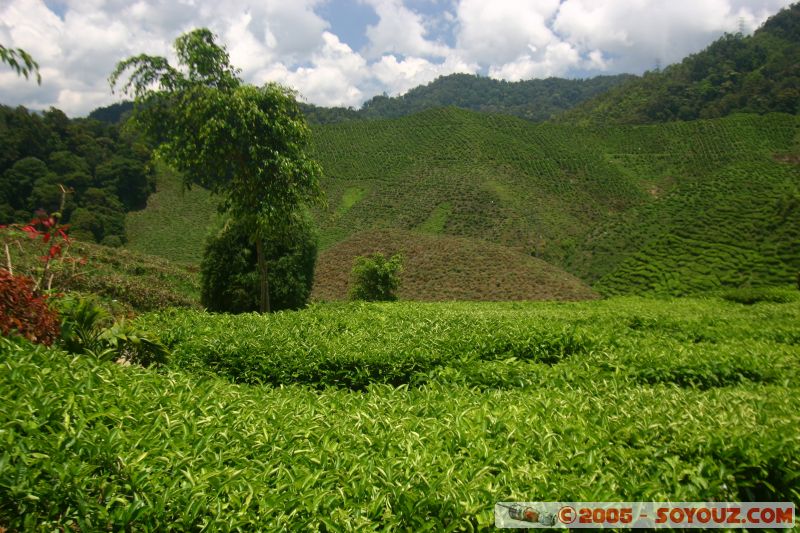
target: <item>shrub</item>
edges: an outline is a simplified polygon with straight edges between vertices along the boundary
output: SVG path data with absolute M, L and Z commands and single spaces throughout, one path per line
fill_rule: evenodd
M 110 324 L 111 320 L 110 314 L 92 298 L 81 297 L 74 295 L 68 295 L 56 300 L 55 303 L 61 315 L 61 346 L 70 353 L 79 354 L 96 351 L 100 348 L 100 335 L 104 325 Z
M 402 256 L 397 254 L 388 259 L 381 253 L 377 252 L 371 255 L 357 257 L 354 262 L 351 279 L 350 299 L 355 300 L 378 301 L 395 301 L 397 297 L 396 293 L 400 284 L 399 274 L 402 270 Z
M 119 360 L 144 366 L 167 363 L 168 351 L 159 341 L 151 339 L 147 333 L 122 320 L 114 322 L 111 314 L 92 297 L 85 297 L 73 295 L 68 295 L 56 301 L 61 314 L 61 336 L 60 345 L 69 353 L 90 355 L 102 360 Z
M 16 333 L 33 342 L 50 345 L 59 337 L 59 324 L 57 312 L 49 307 L 46 296 L 38 296 L 33 289 L 34 282 L 29 278 L 22 276 L 16 276 L 4 269 L 0 269 L 0 331 L 6 336 Z
M 229 220 L 224 227 L 207 241 L 201 264 L 201 302 L 209 311 L 239 313 L 259 310 L 259 281 L 255 243 L 250 242 L 250 231 L 244 224 Z M 305 305 L 310 294 L 317 254 L 317 238 L 310 221 L 305 217 L 294 222 L 283 235 L 276 235 L 265 243 L 264 250 L 267 260 L 271 310 L 298 309 Z

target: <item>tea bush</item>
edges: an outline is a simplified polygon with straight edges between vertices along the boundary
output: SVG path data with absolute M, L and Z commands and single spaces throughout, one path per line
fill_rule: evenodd
M 283 385 L 298 384 L 363 389 L 374 383 L 417 386 L 433 380 L 451 379 L 485 388 L 489 382 L 504 386 L 495 378 L 477 379 L 478 373 L 498 370 L 497 361 L 511 361 L 512 380 L 534 385 L 548 379 L 574 385 L 585 379 L 612 379 L 641 384 L 668 383 L 688 387 L 713 388 L 749 382 L 779 383 L 800 369 L 795 322 L 800 320 L 799 303 L 761 305 L 756 316 L 749 308 L 717 299 L 664 301 L 631 298 L 588 303 L 355 303 L 315 305 L 301 312 L 281 312 L 269 316 L 251 315 L 231 316 L 179 310 L 142 315 L 137 323 L 171 349 L 173 366 L 195 372 L 219 374 L 236 383 Z
M 3 453 L 0 463 L 0 523 L 11 530 L 343 530 L 491 530 L 493 503 L 504 500 L 603 501 L 800 501 L 797 474 L 800 470 L 799 391 L 794 380 L 779 384 L 748 383 L 703 389 L 666 383 L 638 384 L 621 373 L 603 374 L 595 363 L 615 355 L 598 352 L 573 356 L 562 364 L 585 373 L 582 379 L 553 373 L 558 365 L 499 359 L 438 367 L 464 377 L 461 383 L 434 380 L 418 388 L 371 384 L 359 393 L 331 387 L 320 391 L 297 385 L 276 388 L 239 386 L 211 377 L 193 376 L 169 369 L 158 372 L 75 357 L 20 340 L 0 339 L 0 419 Z M 298 322 L 294 334 L 313 329 L 343 331 L 345 314 L 322 317 L 316 309 L 307 322 Z M 601 306 L 596 317 L 586 309 L 546 307 L 540 311 L 547 319 L 564 318 L 581 310 L 580 322 L 607 314 L 615 321 L 614 306 Z M 737 311 L 727 308 L 732 336 L 747 338 Z M 616 305 L 650 313 L 658 320 L 658 307 L 631 302 Z M 484 309 L 511 318 L 520 308 Z M 527 381 L 521 389 L 504 380 L 513 375 Z M 469 365 L 486 365 L 499 373 L 490 375 Z M 636 364 L 630 356 L 621 355 L 616 363 Z M 688 312 L 699 305 L 679 305 L 674 310 Z M 484 379 L 488 388 L 470 386 L 475 379 Z M 497 389 L 490 379 L 506 382 Z M 797 318 L 795 309 L 783 318 Z M 796 346 L 788 355 L 797 360 Z

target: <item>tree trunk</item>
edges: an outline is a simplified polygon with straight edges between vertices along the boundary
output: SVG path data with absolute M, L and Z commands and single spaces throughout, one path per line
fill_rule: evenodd
M 259 236 L 256 240 L 258 269 L 260 278 L 260 305 L 259 309 L 261 313 L 270 313 L 269 284 L 267 275 L 268 273 L 268 268 L 263 248 L 263 241 Z

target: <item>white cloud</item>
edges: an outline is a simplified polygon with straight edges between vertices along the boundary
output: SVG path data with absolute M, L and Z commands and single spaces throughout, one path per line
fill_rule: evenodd
M 667 2 L 660 0 L 563 0 L 552 27 L 567 41 L 573 44 L 582 54 L 601 49 L 608 59 L 606 66 L 616 71 L 630 71 L 639 72 L 653 67 L 657 61 L 665 65 L 679 61 L 684 57 L 700 50 L 723 33 L 738 31 L 740 20 L 744 23 L 746 30 L 751 31 L 789 1 L 738 2 L 729 0 L 671 0 Z
M 173 58 L 172 43 L 179 34 L 196 27 L 210 27 L 227 46 L 233 61 L 247 82 L 281 81 L 298 89 L 308 101 L 319 104 L 357 106 L 376 93 L 400 94 L 415 86 L 452 72 L 478 72 L 509 80 L 603 72 L 641 72 L 659 63 L 666 65 L 703 48 L 725 31 L 737 31 L 741 24 L 748 33 L 791 0 L 479 0 L 358 0 L 374 9 L 378 22 L 359 29 L 344 25 L 335 31 L 317 12 L 324 3 L 334 10 L 342 0 L 225 0 L 49 0 L 62 16 L 53 13 L 42 0 L 0 0 L 0 43 L 28 50 L 41 65 L 42 85 L 17 77 L 10 69 L 0 66 L 0 103 L 40 109 L 55 105 L 74 117 L 120 98 L 110 93 L 106 80 L 118 61 L 141 52 Z M 362 31 L 368 42 L 363 50 L 352 50 L 349 32 Z
M 554 42 L 547 45 L 542 55 L 535 57 L 529 54 L 522 55 L 515 60 L 497 67 L 491 67 L 488 72 L 491 77 L 514 81 L 535 78 L 545 78 L 555 76 L 564 76 L 573 68 L 577 67 L 581 61 L 578 51 L 567 42 Z
M 277 64 L 259 73 L 257 82 L 262 83 L 270 80 L 277 81 L 297 89 L 304 98 L 315 103 L 328 106 L 357 106 L 364 100 L 364 96 L 358 86 L 368 75 L 366 60 L 339 40 L 337 36 L 329 32 L 324 32 L 322 36 L 324 45 L 312 56 L 311 66 L 292 70 L 282 63 Z
M 468 59 L 487 65 L 491 64 L 495 65 L 517 60 L 533 48 L 543 49 L 556 39 L 547 22 L 558 10 L 560 0 L 544 0 L 535 2 L 524 0 L 461 0 L 457 13 L 459 29 L 457 37 L 458 47 Z
M 373 74 L 383 85 L 392 89 L 390 94 L 401 94 L 419 85 L 428 83 L 439 76 L 446 75 L 458 72 L 463 73 L 475 73 L 479 67 L 475 64 L 468 64 L 454 57 L 449 58 L 443 62 L 436 64 L 425 59 L 412 57 L 400 60 L 393 55 L 385 55 L 372 68 Z
M 448 55 L 448 48 L 444 45 L 426 39 L 427 29 L 423 17 L 404 6 L 401 0 L 364 0 L 374 8 L 379 18 L 378 24 L 366 27 L 366 34 L 370 42 L 367 52 L 368 57 L 377 57 L 389 53 L 396 53 L 411 56 L 432 56 L 443 57 Z

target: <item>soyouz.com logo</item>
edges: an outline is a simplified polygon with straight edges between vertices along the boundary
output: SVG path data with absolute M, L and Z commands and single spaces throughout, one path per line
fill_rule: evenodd
M 743 503 L 727 502 L 500 502 L 495 505 L 495 525 L 499 528 L 618 528 L 622 529 L 633 528 L 793 528 L 795 521 L 795 505 L 790 502 L 747 502 Z

